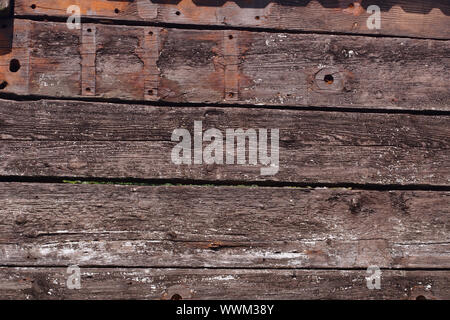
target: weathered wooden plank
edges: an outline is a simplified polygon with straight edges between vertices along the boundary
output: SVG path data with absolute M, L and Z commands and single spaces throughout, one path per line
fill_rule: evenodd
M 97 25 L 92 30 L 93 36 L 87 38 L 82 36 L 84 28 L 71 30 L 63 23 L 34 22 L 16 19 L 11 53 L 0 56 L 0 83 L 5 83 L 0 92 L 30 95 L 80 97 L 90 89 L 89 96 L 129 100 L 155 100 L 177 102 L 337 107 L 430 110 L 449 110 L 450 92 L 447 87 L 450 80 L 450 41 L 319 35 L 282 34 L 238 31 L 168 29 L 140 27 Z M 96 43 L 88 43 L 96 51 L 88 56 L 84 54 L 87 39 Z M 15 58 L 21 67 L 16 73 L 11 71 L 11 62 Z M 90 70 L 89 87 L 83 86 L 86 70 Z
M 257 270 L 159 269 L 81 268 L 81 289 L 67 289 L 67 268 L 0 268 L 0 298 L 5 299 L 146 299 L 197 299 L 255 299 L 399 299 L 403 300 L 428 299 L 450 299 L 450 271 L 402 271 L 382 270 L 381 290 L 368 290 L 365 270 L 326 270 Z
M 79 4 L 81 14 L 85 17 L 89 17 L 148 22 L 158 22 L 167 23 L 266 28 L 284 30 L 291 30 L 323 32 L 342 32 L 358 34 L 373 34 L 439 38 L 450 39 L 450 5 L 448 1 L 436 0 L 375 0 L 368 2 L 357 1 L 328 0 L 312 1 L 306 0 L 292 1 L 260 0 L 206 1 L 190 0 L 168 1 L 154 1 L 148 0 L 126 1 L 92 0 L 88 1 L 52 0 L 17 0 L 15 11 L 16 15 L 42 15 L 62 17 L 72 15 L 66 9 L 73 4 Z M 369 5 L 378 5 L 381 10 L 381 22 L 380 29 L 369 29 L 367 22 L 372 13 L 367 11 Z
M 0 158 L 0 174 L 4 176 L 97 177 L 112 178 L 171 179 L 196 179 L 210 181 L 278 181 L 291 183 L 409 185 L 448 185 L 450 181 L 449 118 L 445 116 L 287 110 L 243 108 L 191 107 L 166 107 L 61 101 L 18 102 L 0 99 Z M 175 164 L 171 159 L 172 151 L 179 141 L 171 141 L 174 129 L 185 128 L 194 136 L 194 121 L 202 121 L 203 132 L 212 128 L 218 129 L 226 140 L 226 129 L 279 129 L 279 171 L 274 175 L 262 175 L 260 170 L 266 166 L 259 160 L 257 165 L 250 165 L 246 155 L 246 164 L 225 164 L 226 145 L 224 141 L 223 164 Z
M 64 266 L 73 264 L 83 266 L 209 267 L 356 268 L 366 268 L 371 265 L 387 268 L 448 268 L 450 264 L 450 220 L 449 192 L 406 191 L 367 191 L 343 189 L 319 189 L 242 187 L 144 186 L 1 183 L 0 188 L 0 259 L 3 266 Z

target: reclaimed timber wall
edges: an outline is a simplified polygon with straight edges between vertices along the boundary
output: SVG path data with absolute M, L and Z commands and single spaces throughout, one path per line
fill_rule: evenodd
M 249 1 L 155 0 L 119 1 L 14 0 L 0 3 L 0 299 L 254 299 L 450 299 L 450 3 L 446 1 L 404 0 L 375 1 L 294 1 L 260 0 Z M 274 175 L 261 175 L 261 165 L 198 164 L 176 165 L 171 160 L 173 129 L 184 128 L 193 133 L 195 121 L 202 121 L 203 129 L 267 128 L 279 130 L 279 171 Z M 382 270 L 381 290 L 368 290 L 366 280 L 368 266 L 377 266 Z M 366 24 L 369 5 L 380 5 L 382 29 L 370 31 Z M 67 266 L 81 267 L 81 289 L 67 288 Z M 80 6 L 81 28 L 69 29 L 66 23 L 71 5 Z

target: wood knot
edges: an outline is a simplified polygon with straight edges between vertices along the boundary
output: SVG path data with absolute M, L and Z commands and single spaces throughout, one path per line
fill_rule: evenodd
M 357 214 L 361 212 L 361 203 L 359 199 L 357 198 L 352 198 L 349 204 L 349 209 L 352 214 Z
M 168 287 L 166 291 L 163 294 L 161 298 L 163 300 L 179 300 L 192 299 L 192 295 L 194 291 L 182 285 L 173 285 L 175 286 Z
M 18 216 L 17 218 L 16 216 L 15 223 L 15 224 L 21 226 L 26 224 L 27 222 L 27 220 L 25 216 Z
M 345 86 L 344 75 L 336 68 L 331 67 L 329 68 L 325 68 L 316 73 L 314 77 L 315 89 L 319 91 L 332 92 L 339 92 L 343 90 Z

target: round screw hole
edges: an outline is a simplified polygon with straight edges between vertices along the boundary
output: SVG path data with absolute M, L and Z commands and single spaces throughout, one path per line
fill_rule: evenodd
M 115 8 L 114 12 L 117 14 L 121 13 L 119 12 L 121 11 L 117 8 Z
M 33 9 L 36 9 L 36 4 L 32 4 L 30 7 Z
M 86 92 L 91 92 L 91 88 L 88 87 L 84 90 L 86 90 Z
M 334 80 L 334 78 L 331 74 L 327 74 L 326 76 L 325 74 L 324 80 L 326 83 L 330 85 L 333 84 Z
M 15 59 L 12 59 L 10 62 L 9 70 L 12 72 L 18 72 L 20 70 L 21 66 L 19 60 Z
M 87 32 L 91 33 L 93 31 L 91 30 L 93 29 L 89 28 L 88 27 Z
M 181 13 L 180 11 L 176 11 L 175 13 L 178 17 L 179 15 L 180 17 Z
M 420 295 L 416 297 L 416 300 L 427 300 L 425 296 L 421 295 Z
M 150 31 L 147 33 L 151 36 L 153 36 L 154 33 L 151 31 Z
M 6 89 L 5 88 L 8 86 L 8 82 L 4 81 L 0 82 L 0 90 Z
M 148 95 L 154 95 L 154 91 L 151 89 L 149 90 L 148 91 Z
M 233 35 L 229 35 L 228 38 L 231 40 L 234 38 Z
M 182 299 L 181 295 L 177 294 L 173 294 L 175 295 L 172 295 L 171 300 L 182 300 Z
M 260 20 L 260 16 L 255 16 L 255 20 Z

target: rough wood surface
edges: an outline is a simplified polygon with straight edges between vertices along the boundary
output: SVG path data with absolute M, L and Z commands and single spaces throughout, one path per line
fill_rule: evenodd
M 67 9 L 70 5 L 78 4 L 84 17 L 112 19 L 131 22 L 157 22 L 178 24 L 211 25 L 233 27 L 249 27 L 320 32 L 341 32 L 359 34 L 375 34 L 450 39 L 450 3 L 445 0 L 390 0 L 356 1 L 328 0 L 312 1 L 308 0 L 288 1 L 266 0 L 234 0 L 230 1 L 192 0 L 166 1 L 142 0 L 130 1 L 88 0 L 81 1 L 63 0 L 15 0 L 15 15 L 41 15 L 61 17 L 69 16 Z M 378 5 L 381 9 L 381 28 L 372 30 L 367 27 L 367 21 L 371 14 L 366 11 L 369 5 Z
M 262 105 L 338 107 L 425 110 L 450 110 L 448 85 L 450 78 L 450 41 L 302 34 L 290 34 L 237 31 L 165 29 L 156 28 L 154 32 L 145 27 L 95 25 L 95 58 L 90 56 L 90 61 L 95 62 L 95 77 L 90 80 L 96 89 L 89 94 L 96 97 L 130 100 L 156 100 L 174 102 L 249 104 Z M 84 62 L 82 30 L 69 30 L 65 23 L 34 22 L 17 19 L 14 24 L 15 35 L 10 53 L 0 57 L 0 82 L 6 84 L 0 92 L 17 94 L 68 97 L 79 97 L 88 89 L 81 86 Z M 16 72 L 10 72 L 11 59 L 18 59 L 22 67 Z M 149 32 L 153 32 L 152 37 L 158 37 L 152 46 L 149 37 Z
M 450 271 L 396 271 L 382 270 L 381 290 L 369 290 L 366 285 L 366 270 L 341 271 L 337 270 L 237 270 L 219 269 L 215 270 L 201 269 L 157 269 L 81 268 L 81 289 L 67 289 L 66 283 L 68 275 L 65 268 L 0 268 L 0 296 L 5 299 L 173 299 L 222 299 L 226 297 L 230 299 L 374 299 L 450 299 Z
M 450 192 L 404 191 L 361 191 L 345 189 L 319 189 L 240 187 L 139 186 L 2 183 L 0 189 L 0 260 L 2 265 L 15 266 L 63 266 L 73 264 L 83 266 L 207 267 L 316 268 L 366 268 L 371 265 L 387 268 L 450 268 Z
M 381 7 L 382 29 L 369 31 L 366 22 L 369 16 L 367 1 L 301 0 L 213 0 L 96 0 L 88 1 L 56 0 L 0 0 L 0 12 L 12 14 L 0 21 L 0 98 L 0 118 L 0 299 L 324 299 L 450 299 L 450 130 L 448 112 L 450 108 L 450 5 L 449 1 L 402 0 L 370 1 Z M 170 141 L 174 129 L 188 129 L 193 136 L 194 121 L 202 121 L 203 133 L 208 129 L 278 129 L 280 133 L 280 170 L 273 176 L 262 176 L 263 165 L 174 165 L 170 154 L 178 141 Z M 69 29 L 65 22 L 70 5 L 79 5 L 84 19 L 80 29 Z M 368 290 L 366 268 L 375 265 L 382 268 L 381 290 Z M 72 291 L 66 286 L 68 265 L 81 266 L 81 289 Z M 194 181 L 205 186 L 174 185 Z M 15 19 L 10 9 L 1 9 L 14 2 Z M 78 178 L 97 182 L 72 182 Z M 98 102 L 73 101 L 85 98 Z
M 4 176 L 22 176 L 131 178 L 154 179 L 192 179 L 214 181 L 277 181 L 294 183 L 408 185 L 450 185 L 449 117 L 445 116 L 287 110 L 243 108 L 191 107 L 162 107 L 139 105 L 59 101 L 16 102 L 0 99 L 0 174 Z M 226 129 L 279 128 L 279 147 L 280 161 L 278 174 L 271 176 L 261 176 L 262 165 L 217 165 L 177 165 L 172 162 L 171 151 L 179 143 L 170 140 L 173 131 L 178 128 L 186 128 L 193 134 L 194 121 L 203 121 L 203 132 L 213 127 L 225 133 Z

